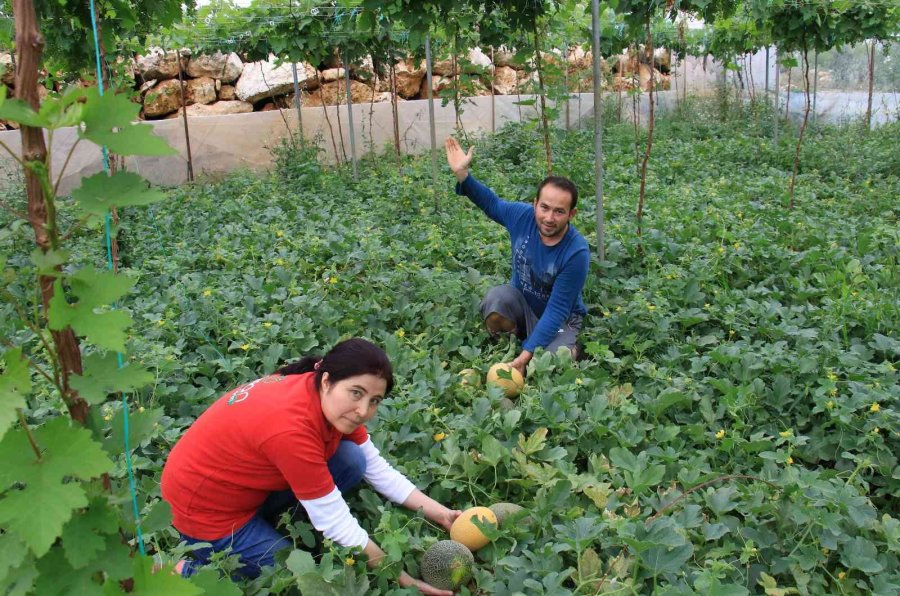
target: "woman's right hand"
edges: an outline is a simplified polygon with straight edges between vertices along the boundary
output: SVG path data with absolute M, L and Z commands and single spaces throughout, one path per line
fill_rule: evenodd
M 469 148 L 468 152 L 464 152 L 456 139 L 452 137 L 448 137 L 445 142 L 446 155 L 448 164 L 459 182 L 463 182 L 468 175 L 468 169 L 473 157 L 474 151 L 474 145 Z
M 436 588 L 421 580 L 414 578 L 405 572 L 402 572 L 398 581 L 402 588 L 416 588 L 422 593 L 429 596 L 453 596 L 453 592 L 448 590 L 443 590 Z

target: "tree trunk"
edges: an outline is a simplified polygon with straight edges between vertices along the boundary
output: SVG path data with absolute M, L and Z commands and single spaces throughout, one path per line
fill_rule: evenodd
M 437 193 L 437 170 L 438 172 L 436 133 L 433 91 L 433 59 L 431 50 L 430 35 L 427 35 L 425 40 L 426 60 L 426 77 L 429 120 L 430 150 L 432 181 L 432 187 Z M 436 197 L 436 201 L 435 208 L 439 209 L 439 202 Z M 493 113 L 492 115 L 492 129 L 493 127 Z
M 37 17 L 31 0 L 13 0 L 16 48 L 18 59 L 15 80 L 16 95 L 35 110 L 39 109 L 38 76 L 44 43 L 38 24 Z M 50 331 L 58 359 L 62 396 L 72 418 L 83 425 L 87 422 L 88 405 L 70 386 L 71 374 L 81 375 L 83 371 L 79 345 L 72 329 L 68 327 L 60 331 Z M 34 231 L 36 244 L 44 253 L 57 248 L 58 238 L 54 197 L 45 195 L 45 189 L 38 175 L 26 166 L 24 173 L 27 201 L 28 219 Z M 47 150 L 42 129 L 21 125 L 20 130 L 23 161 L 27 164 L 36 162 L 44 166 L 44 172 L 49 167 Z M 50 302 L 54 295 L 54 276 L 38 276 L 44 315 L 47 316 Z
M 544 84 L 543 79 L 543 71 L 539 40 L 539 35 L 537 21 L 537 17 L 533 22 L 533 29 L 535 48 L 535 56 L 538 75 L 540 105 L 541 107 L 541 122 L 542 126 L 547 167 L 547 175 L 552 175 L 553 171 L 552 154 L 551 149 L 549 129 L 546 112 L 546 101 Z
M 491 129 L 492 133 L 496 132 L 496 119 L 495 96 L 495 92 L 494 88 L 496 67 L 495 64 L 495 51 L 493 47 L 491 47 L 491 83 L 490 87 L 491 99 Z
M 654 70 L 651 66 L 650 74 L 649 112 L 648 131 L 648 138 L 645 152 L 641 168 L 641 178 L 639 196 L 639 201 L 636 215 L 638 224 L 637 231 L 638 237 L 641 238 L 642 234 L 642 221 L 645 198 L 646 179 L 648 163 L 652 150 L 654 127 L 654 98 L 653 89 L 655 84 L 654 77 Z M 649 16 L 646 23 L 647 38 L 648 40 L 648 51 L 651 57 L 653 54 L 653 45 L 650 21 Z
M 565 129 L 570 131 L 570 112 L 569 89 L 568 57 L 569 47 L 567 41 L 564 45 L 563 61 L 564 75 L 564 85 L 566 97 L 565 112 Z
M 810 109 L 809 74 L 808 49 L 804 49 L 803 54 L 804 72 L 805 108 L 803 121 L 800 130 L 795 152 L 792 177 L 790 185 L 789 198 L 789 210 L 793 210 L 794 206 L 794 195 L 797 175 L 799 168 L 801 146 L 808 120 Z
M 779 140 L 780 126 L 779 120 L 780 108 L 779 104 L 780 98 L 780 68 L 778 62 L 780 58 L 780 52 L 778 52 L 776 47 L 776 66 L 774 88 L 775 93 L 773 114 L 774 142 L 777 146 Z

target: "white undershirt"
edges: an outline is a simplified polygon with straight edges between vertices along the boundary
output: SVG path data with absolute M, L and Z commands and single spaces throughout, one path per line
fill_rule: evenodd
M 368 534 L 359 524 L 353 515 L 339 490 L 336 486 L 330 493 L 320 498 L 300 501 L 308 514 L 312 525 L 326 537 L 345 547 L 359 546 L 364 548 L 368 542 Z M 376 491 L 394 503 L 402 504 L 416 488 L 406 477 L 392 467 L 380 454 L 369 437 L 360 447 L 365 457 L 366 467 L 364 478 Z

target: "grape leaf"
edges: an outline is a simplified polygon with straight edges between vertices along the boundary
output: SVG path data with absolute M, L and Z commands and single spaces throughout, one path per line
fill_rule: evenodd
M 16 409 L 26 407 L 25 395 L 31 392 L 31 380 L 26 359 L 22 359 L 22 351 L 19 347 L 7 351 L 3 354 L 4 370 L 0 377 L 0 437 L 1 439 L 17 418 Z
M 112 470 L 112 462 L 92 438 L 89 430 L 71 426 L 68 419 L 59 417 L 32 431 L 35 440 L 41 451 L 41 459 L 36 459 L 24 429 L 8 432 L 0 443 L 0 459 L 4 464 L 0 469 L 0 485 L 5 491 L 0 503 L 0 526 L 19 537 L 39 557 L 45 554 L 60 535 L 66 522 L 71 518 L 74 509 L 84 507 L 89 503 L 80 483 L 70 482 L 71 477 L 86 480 Z M 22 485 L 11 489 L 12 484 Z
M 122 155 L 146 155 L 150 156 L 175 154 L 175 150 L 170 147 L 164 139 L 155 135 L 152 126 L 144 124 L 133 124 L 141 107 L 130 101 L 126 94 L 118 94 L 112 89 L 101 96 L 97 88 L 90 88 L 84 93 L 87 99 L 82 114 L 84 129 L 79 135 L 101 146 L 106 146 L 110 152 Z
M 119 368 L 117 356 L 111 352 L 104 355 L 94 353 L 84 358 L 83 365 L 84 371 L 83 375 L 73 375 L 70 382 L 72 387 L 90 404 L 98 404 L 104 402 L 110 393 L 132 391 L 140 388 L 151 382 L 154 378 L 152 374 L 144 368 L 131 364 Z
M 82 568 L 92 561 L 105 546 L 105 540 L 101 535 L 115 533 L 118 528 L 117 519 L 115 513 L 104 499 L 95 499 L 90 502 L 86 511 L 74 515 L 63 529 L 62 536 L 66 559 L 74 569 Z
M 86 215 L 104 216 L 111 208 L 118 207 L 146 205 L 163 200 L 166 196 L 164 192 L 150 187 L 147 181 L 137 174 L 121 170 L 111 175 L 102 172 L 83 178 L 81 186 L 72 191 L 72 196 L 77 202 L 79 210 Z

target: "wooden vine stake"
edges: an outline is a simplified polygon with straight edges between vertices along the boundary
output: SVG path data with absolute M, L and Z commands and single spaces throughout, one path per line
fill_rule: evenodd
M 43 189 L 39 176 L 34 173 L 33 168 L 49 169 L 48 154 L 42 129 L 23 125 L 20 130 L 27 202 L 28 219 L 34 231 L 36 244 L 44 254 L 58 249 L 60 240 L 57 224 L 54 197 L 45 193 L 53 189 Z M 38 75 L 44 43 L 32 0 L 13 0 L 16 48 L 18 59 L 15 80 L 16 96 L 30 105 L 36 112 L 39 108 Z M 87 423 L 88 405 L 70 386 L 70 375 L 81 375 L 83 371 L 81 355 L 78 341 L 70 326 L 51 333 L 58 361 L 55 367 L 59 375 L 59 385 L 62 389 L 62 397 L 72 418 L 82 424 Z M 38 276 L 44 317 L 48 317 L 49 307 L 55 291 L 53 276 L 42 275 Z M 57 270 L 61 271 L 61 266 L 56 266 Z
M 637 233 L 639 240 L 642 236 L 642 221 L 645 198 L 646 181 L 648 161 L 651 155 L 654 130 L 654 95 L 653 91 L 655 83 L 654 76 L 654 70 L 652 62 L 653 50 L 653 45 L 650 18 L 648 15 L 646 23 L 648 53 L 651 57 L 651 62 L 649 88 L 649 109 L 648 136 L 646 148 L 641 166 L 641 177 L 638 208 L 636 213 L 637 223 Z

